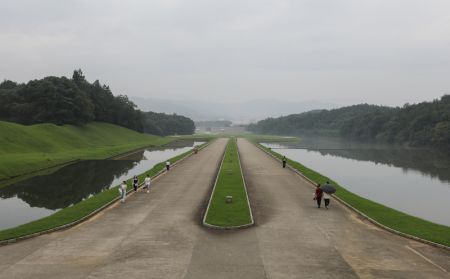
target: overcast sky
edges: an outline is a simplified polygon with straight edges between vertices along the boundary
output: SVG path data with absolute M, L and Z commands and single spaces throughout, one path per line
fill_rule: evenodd
M 74 68 L 81 68 L 89 81 L 97 79 L 111 86 L 113 92 L 132 96 L 193 99 L 207 98 L 213 101 L 225 101 L 275 98 L 300 101 L 313 100 L 338 104 L 353 104 L 365 102 L 377 104 L 398 105 L 437 98 L 450 91 L 450 0 L 369 0 L 285 0 L 236 0 L 215 1 L 207 0 L 154 0 L 148 1 L 126 0 L 28 0 L 0 1 L 0 80 L 9 79 L 22 82 L 50 75 L 70 76 Z

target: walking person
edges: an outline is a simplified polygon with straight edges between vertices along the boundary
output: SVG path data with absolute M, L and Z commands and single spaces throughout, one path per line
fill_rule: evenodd
M 331 196 L 327 193 L 325 192 L 323 192 L 323 196 L 324 204 L 327 210 L 329 208 L 330 200 Z
M 320 208 L 321 206 L 321 202 L 323 194 L 323 192 L 321 188 L 320 189 L 320 184 L 317 184 L 316 191 L 315 189 L 314 198 L 312 199 L 316 200 L 317 204 L 317 207 Z
M 145 179 L 144 182 L 145 183 L 144 188 L 146 188 L 146 192 L 149 193 L 151 183 L 151 179 L 149 175 L 147 174 Z
M 169 171 L 170 169 L 170 161 L 167 161 L 166 164 L 166 170 Z
M 124 203 L 126 198 L 127 188 L 126 182 L 124 180 L 120 186 L 119 185 L 119 190 L 121 198 L 121 202 Z
M 133 178 L 133 187 L 135 192 L 137 191 L 139 182 L 138 177 L 135 175 Z
M 283 156 L 282 163 L 283 168 L 287 167 L 286 166 L 287 160 L 286 156 Z
M 323 187 L 323 196 L 324 204 L 327 210 L 329 207 L 331 197 L 329 193 L 328 192 L 327 186 L 328 187 L 332 187 L 329 181 L 326 181 L 325 185 Z

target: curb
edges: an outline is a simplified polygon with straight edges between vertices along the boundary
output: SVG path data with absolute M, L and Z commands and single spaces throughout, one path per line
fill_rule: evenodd
M 345 201 L 335 195 L 332 195 L 334 199 L 343 205 L 359 215 L 376 226 L 396 235 L 413 240 L 439 248 L 450 251 L 450 246 L 448 246 L 424 239 L 405 233 L 396 230 L 386 226 L 373 219 L 357 209 L 352 206 Z M 315 186 L 316 182 L 313 181 L 307 177 L 302 173 L 288 164 L 287 165 L 288 168 L 312 184 L 311 186 Z M 276 160 L 281 162 L 281 160 L 263 148 L 257 143 L 250 142 L 258 148 Z
M 219 177 L 220 171 L 222 168 L 223 162 L 225 157 L 227 145 L 225 148 L 222 160 L 218 171 L 216 177 L 214 184 L 214 186 L 210 196 L 206 211 L 204 215 L 203 222 L 202 221 L 203 226 L 213 229 L 222 230 L 230 230 L 241 229 L 250 227 L 254 225 L 254 221 L 252 212 L 248 196 L 247 189 L 241 165 L 240 158 L 239 149 L 236 142 L 237 151 L 238 155 L 238 160 L 239 164 L 245 192 L 250 214 L 251 219 L 251 223 L 246 224 L 238 226 L 227 226 L 225 227 L 213 225 L 206 222 L 207 213 L 208 213 L 211 202 L 217 183 Z
M 79 224 L 84 222 L 116 203 L 120 201 L 120 195 L 92 212 L 77 220 L 67 224 L 62 225 L 57 227 L 42 231 L 19 237 L 0 241 L 0 247 L 6 245 L 16 243 L 20 241 L 47 234 L 68 229 Z M 193 150 L 191 152 L 171 165 L 171 168 L 175 166 L 194 154 Z M 157 179 L 167 172 L 164 168 L 161 170 L 152 177 L 152 181 Z M 212 140 L 200 146 L 198 150 L 202 150 L 211 144 L 215 140 Z M 134 195 L 134 189 L 127 190 L 127 197 Z M 138 189 L 143 187 L 144 183 L 141 183 L 138 188 Z

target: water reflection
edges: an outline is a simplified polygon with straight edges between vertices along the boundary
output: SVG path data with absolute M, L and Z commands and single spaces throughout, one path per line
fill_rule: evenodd
M 49 175 L 39 176 L 11 185 L 0 190 L 0 198 L 5 199 L 14 197 L 18 197 L 32 207 L 39 207 L 53 210 L 67 207 L 73 204 L 77 203 L 90 196 L 98 193 L 110 187 L 116 176 L 128 171 L 133 168 L 135 161 L 117 160 L 106 160 L 104 161 L 83 161 L 65 167 Z
M 428 150 L 404 149 L 398 147 L 374 145 L 343 142 L 338 140 L 320 138 L 316 139 L 306 138 L 308 139 L 298 144 L 263 144 L 268 147 L 277 148 L 275 151 L 303 164 L 333 179 L 351 191 L 359 195 L 409 214 L 438 223 L 450 226 L 450 215 L 446 214 L 450 200 L 450 156 Z
M 361 149 L 359 150 L 351 149 L 349 150 L 318 150 L 323 155 L 329 155 L 347 158 L 362 161 L 370 161 L 379 164 L 383 164 L 396 167 L 401 168 L 406 172 L 411 170 L 419 172 L 424 175 L 441 180 L 441 181 L 450 182 L 450 157 L 434 151 L 420 150 L 404 150 L 394 149 L 390 150 L 386 149 L 382 150 L 370 149 Z
M 47 216 L 61 209 L 77 203 L 104 190 L 117 185 L 122 181 L 150 169 L 158 163 L 188 151 L 195 145 L 201 144 L 203 142 L 185 141 L 179 141 L 168 146 L 152 149 L 141 150 L 130 155 L 113 160 L 91 160 L 81 161 L 61 168 L 52 173 L 37 176 L 0 188 L 0 229 L 12 227 Z
M 328 155 L 356 160 L 373 162 L 377 164 L 383 164 L 403 169 L 405 172 L 410 171 L 415 171 L 432 178 L 436 178 L 445 182 L 450 182 L 450 154 L 434 150 L 422 149 L 411 149 L 394 146 L 353 142 L 346 141 L 339 138 L 325 137 L 302 137 L 300 143 L 294 143 L 268 144 L 273 148 L 305 149 L 318 152 L 323 155 Z

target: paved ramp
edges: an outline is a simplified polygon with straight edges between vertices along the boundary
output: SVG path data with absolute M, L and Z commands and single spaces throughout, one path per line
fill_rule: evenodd
M 226 139 L 219 139 L 195 155 L 185 160 L 154 183 L 150 194 L 139 192 L 129 198 L 125 204 L 119 204 L 105 211 L 93 219 L 69 230 L 46 235 L 0 248 L 0 278 L 191 278 L 195 279 L 238 278 L 246 279 L 263 278 L 447 278 L 450 267 L 450 255 L 446 252 L 392 235 L 360 220 L 357 216 L 334 202 L 328 211 L 315 208 L 312 199 L 312 189 L 306 182 L 289 170 L 281 168 L 275 160 L 245 140 L 238 140 L 241 157 L 253 210 L 257 224 L 252 228 L 236 231 L 217 231 L 204 228 L 200 225 L 202 216 L 226 143 Z

